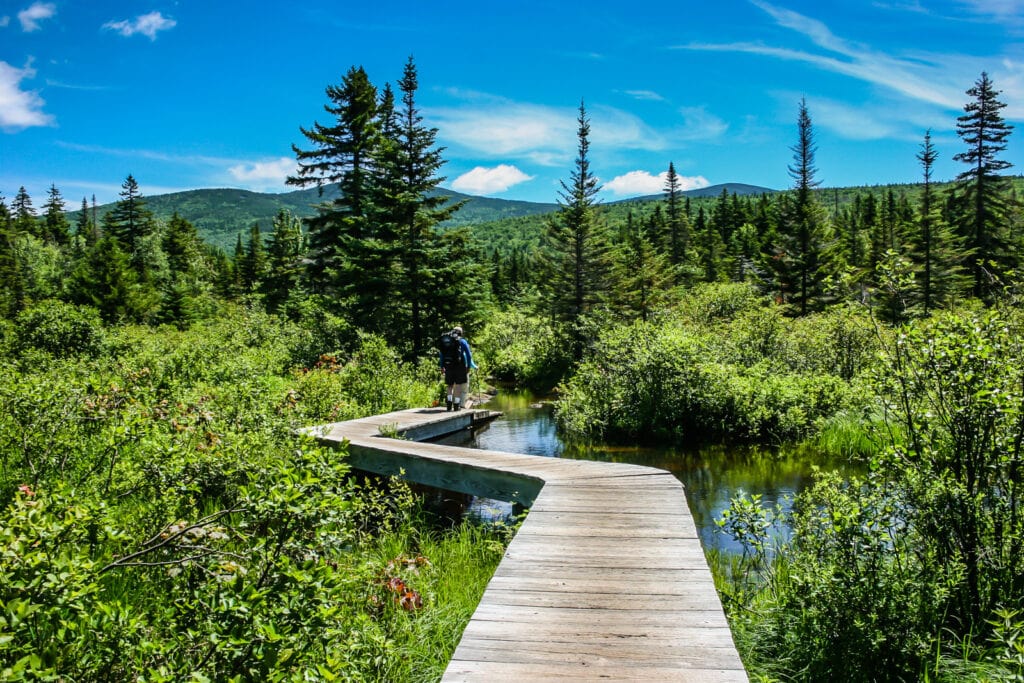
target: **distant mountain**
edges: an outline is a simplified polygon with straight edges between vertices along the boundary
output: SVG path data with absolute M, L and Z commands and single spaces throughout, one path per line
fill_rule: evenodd
M 240 233 L 247 242 L 249 229 L 258 223 L 262 232 L 271 232 L 274 218 L 282 208 L 299 217 L 308 217 L 316 214 L 316 205 L 336 198 L 339 193 L 337 185 L 324 186 L 322 194 L 315 188 L 282 193 L 261 193 L 236 189 L 201 189 L 143 197 L 147 208 L 159 219 L 165 221 L 176 213 L 195 225 L 202 239 L 231 252 Z M 439 195 L 450 197 L 453 202 L 466 202 L 445 225 L 451 227 L 547 213 L 557 209 L 557 204 L 525 202 L 471 196 L 448 190 L 438 190 Z M 97 207 L 97 213 L 101 216 L 113 206 L 108 204 Z M 78 212 L 70 212 L 70 219 L 73 223 Z
M 724 189 L 730 194 L 742 196 L 750 195 L 771 194 L 778 192 L 777 190 L 741 183 L 723 183 L 695 189 L 682 191 L 680 194 L 687 197 L 696 198 L 719 197 Z M 656 195 L 650 195 L 622 201 L 648 201 L 664 199 L 664 192 Z

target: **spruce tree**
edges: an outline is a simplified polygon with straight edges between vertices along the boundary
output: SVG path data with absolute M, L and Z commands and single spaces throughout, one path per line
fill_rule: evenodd
M 70 225 L 65 210 L 65 202 L 56 186 L 52 184 L 48 192 L 48 197 L 44 212 L 44 223 L 43 237 L 46 242 L 66 247 L 70 242 L 71 234 Z
M 673 163 L 669 162 L 664 189 L 667 219 L 668 239 L 668 252 L 671 263 L 676 266 L 682 265 L 689 247 L 689 225 L 680 199 L 681 193 L 681 185 Z
M 570 337 L 572 357 L 578 361 L 582 357 L 586 335 L 583 325 L 586 316 L 596 310 L 605 300 L 608 293 L 608 248 L 604 225 L 595 211 L 599 189 L 598 180 L 590 169 L 589 148 L 590 124 L 584 104 L 580 103 L 577 120 L 578 151 L 569 183 L 562 181 L 559 196 L 559 209 L 545 224 L 541 247 L 545 255 L 543 291 L 553 319 L 566 327 Z
M 339 84 L 326 87 L 328 102 L 324 110 L 334 118 L 328 126 L 315 122 L 311 129 L 299 128 L 302 134 L 313 146 L 305 150 L 293 145 L 298 164 L 298 174 L 288 178 L 287 183 L 301 187 L 316 186 L 322 194 L 326 186 L 337 183 L 339 192 L 335 198 L 318 206 L 317 215 L 308 220 L 308 280 L 314 292 L 336 296 L 349 284 L 343 272 L 348 256 L 352 250 L 350 242 L 360 240 L 367 229 L 368 206 L 374 146 L 377 142 L 377 92 L 362 67 L 351 67 Z
M 969 149 L 954 156 L 954 160 L 967 164 L 969 168 L 957 176 L 957 181 L 963 193 L 963 210 L 958 222 L 960 231 L 973 255 L 974 296 L 987 298 L 993 290 L 992 277 L 988 271 L 989 267 L 1005 268 L 1013 265 L 1013 256 L 1006 247 L 1007 180 L 999 173 L 1011 167 L 1011 163 L 998 157 L 1005 150 L 1012 127 L 1005 123 L 1000 112 L 1007 105 L 998 99 L 1002 91 L 996 91 L 986 72 L 982 72 L 980 79 L 965 93 L 974 99 L 964 106 L 965 114 L 957 118 L 957 133 Z
M 255 223 L 251 228 L 241 265 L 241 282 L 245 292 L 250 293 L 257 291 L 260 287 L 267 268 L 267 259 L 265 246 L 261 234 L 259 224 Z
M 821 209 L 811 191 L 818 185 L 814 163 L 816 149 L 812 122 L 804 99 L 800 101 L 798 120 L 798 142 L 792 147 L 794 164 L 787 169 L 794 180 L 794 187 L 785 201 L 780 200 L 778 233 L 771 257 L 768 262 L 773 268 L 779 299 L 789 303 L 796 314 L 803 315 L 818 307 L 822 300 L 824 279 L 822 257 L 825 227 Z
M 77 265 L 71 277 L 70 293 L 74 302 L 95 307 L 106 323 L 142 320 L 148 311 L 149 303 L 140 291 L 135 271 L 130 264 L 130 260 L 121 248 L 119 240 L 111 236 L 104 236 Z
M 932 177 L 938 153 L 931 141 L 930 129 L 925 134 L 921 149 L 916 158 L 920 161 L 923 176 L 913 254 L 918 263 L 921 282 L 921 303 L 925 314 L 952 300 L 969 286 L 969 278 L 964 271 L 963 264 L 971 256 L 942 214 L 942 204 L 936 194 Z
M 614 265 L 616 270 L 614 299 L 618 312 L 630 319 L 638 319 L 647 322 L 670 301 L 676 279 L 675 269 L 667 255 L 656 249 L 655 242 L 642 221 L 633 221 L 631 212 L 627 217 L 623 244 L 616 254 Z
M 13 235 L 24 234 L 40 237 L 40 228 L 34 207 L 30 196 L 23 185 L 18 191 L 11 205 Z
M 129 262 L 141 283 L 150 280 L 153 256 L 149 251 L 151 247 L 150 241 L 157 229 L 156 223 L 152 213 L 148 210 L 136 180 L 130 173 L 122 185 L 122 190 L 119 194 L 120 198 L 111 210 L 106 213 L 103 220 L 103 234 L 118 240 L 121 251 L 128 255 Z
M 301 259 L 305 249 L 305 237 L 303 233 L 301 220 L 285 209 L 280 209 L 273 222 L 273 230 L 267 248 L 267 271 L 261 288 L 268 311 L 276 311 L 301 291 L 302 273 Z
M 2 196 L 0 196 L 0 315 L 10 319 L 22 309 L 24 302 L 24 285 L 21 264 L 16 252 L 14 223 L 13 218 Z
M 454 204 L 435 191 L 444 179 L 438 173 L 443 165 L 442 148 L 436 147 L 437 129 L 424 126 L 416 101 L 418 78 L 414 61 L 409 57 L 398 85 L 402 103 L 397 112 L 397 142 L 393 163 L 402 192 L 392 198 L 389 211 L 393 217 L 400 247 L 402 277 L 398 289 L 406 306 L 412 357 L 420 356 L 430 348 L 426 329 L 428 317 L 435 319 L 432 327 L 454 322 L 448 315 L 470 316 L 475 311 L 474 300 L 478 299 L 486 285 L 458 242 L 440 239 L 435 228 L 461 207 L 461 203 Z M 438 310 L 441 304 L 453 312 Z

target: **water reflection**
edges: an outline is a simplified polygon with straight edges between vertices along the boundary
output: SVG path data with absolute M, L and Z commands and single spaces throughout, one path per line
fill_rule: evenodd
M 670 471 L 684 484 L 690 509 L 706 550 L 716 548 L 726 553 L 738 552 L 740 548 L 717 530 L 714 522 L 729 505 L 729 500 L 742 490 L 750 494 L 761 494 L 763 503 L 773 507 L 777 504 L 788 510 L 793 495 L 810 484 L 813 466 L 850 472 L 860 469 L 848 462 L 823 462 L 818 454 L 808 449 L 707 446 L 692 450 L 678 448 L 566 443 L 557 433 L 550 406 L 526 392 L 501 392 L 483 407 L 504 412 L 502 418 L 474 431 L 466 431 L 444 438 L 438 442 L 459 446 L 554 457 L 574 458 L 645 465 Z M 510 504 L 486 499 L 472 499 L 469 512 L 484 519 L 495 519 L 511 513 Z M 785 536 L 789 529 L 777 528 L 776 533 Z

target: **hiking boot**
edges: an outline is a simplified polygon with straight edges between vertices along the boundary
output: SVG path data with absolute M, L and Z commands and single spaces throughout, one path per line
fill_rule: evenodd
M 457 401 L 454 404 L 454 410 L 458 411 L 462 409 L 462 407 L 461 402 Z
M 450 412 L 451 411 L 453 410 L 453 402 L 449 399 L 447 400 L 446 401 L 446 411 Z

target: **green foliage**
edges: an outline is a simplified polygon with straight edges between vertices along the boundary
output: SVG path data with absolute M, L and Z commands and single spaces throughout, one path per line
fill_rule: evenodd
M 509 309 L 493 313 L 479 334 L 474 337 L 474 356 L 479 355 L 482 370 L 498 380 L 540 390 L 552 388 L 568 367 L 571 360 L 560 338 L 558 331 L 543 321 L 517 310 Z
M 1021 675 L 1020 574 L 1024 518 L 1018 499 L 1024 404 L 1020 315 L 991 311 L 982 315 L 946 314 L 907 327 L 885 340 L 884 362 L 870 368 L 873 386 L 882 400 L 886 425 L 876 420 L 875 437 L 885 437 L 888 448 L 863 448 L 872 457 L 869 476 L 845 481 L 834 474 L 820 474 L 814 486 L 796 499 L 790 524 L 793 536 L 774 550 L 777 558 L 769 569 L 747 561 L 721 579 L 737 640 L 750 667 L 769 676 L 792 680 L 875 680 L 881 670 L 892 680 L 1014 680 Z M 720 524 L 758 556 L 765 539 L 757 534 L 759 514 L 750 501 L 729 511 Z M 843 413 L 831 422 L 849 421 L 851 413 Z
M 560 426 L 577 435 L 622 438 L 752 441 L 762 443 L 780 443 L 809 436 L 830 416 L 866 404 L 868 396 L 862 382 L 856 381 L 874 349 L 863 319 L 848 312 L 835 312 L 796 321 L 784 319 L 771 309 L 762 309 L 746 285 L 719 285 L 698 290 L 682 307 L 693 316 L 657 324 L 621 325 L 602 331 L 593 349 L 565 384 L 555 412 Z
M 21 355 L 33 350 L 57 357 L 97 355 L 103 348 L 105 333 L 98 313 L 93 309 L 50 300 L 42 302 L 21 312 L 16 319 L 13 350 Z
M 189 329 L 128 327 L 106 330 L 107 342 L 86 355 L 88 344 L 67 331 L 84 321 L 99 329 L 95 314 L 57 303 L 27 310 L 10 331 L 13 339 L 27 338 L 29 324 L 60 352 L 47 363 L 0 363 L 0 572 L 0 677 L 4 680 L 416 680 L 419 673 L 401 660 L 410 650 L 440 672 L 486 580 L 502 553 L 487 533 L 423 542 L 409 488 L 397 481 L 359 483 L 350 476 L 343 450 L 322 449 L 295 432 L 342 404 L 347 417 L 423 404 L 437 386 L 434 369 L 405 366 L 379 338 L 367 337 L 353 357 L 303 373 L 290 372 L 306 337 L 294 324 L 256 311 L 226 307 L 223 320 L 200 322 Z M 369 599 L 380 591 L 379 539 L 394 536 L 394 557 L 429 551 L 438 574 L 417 587 L 426 599 L 412 614 L 388 605 L 384 613 Z M 472 579 L 455 591 L 440 585 L 454 585 L 460 576 Z

